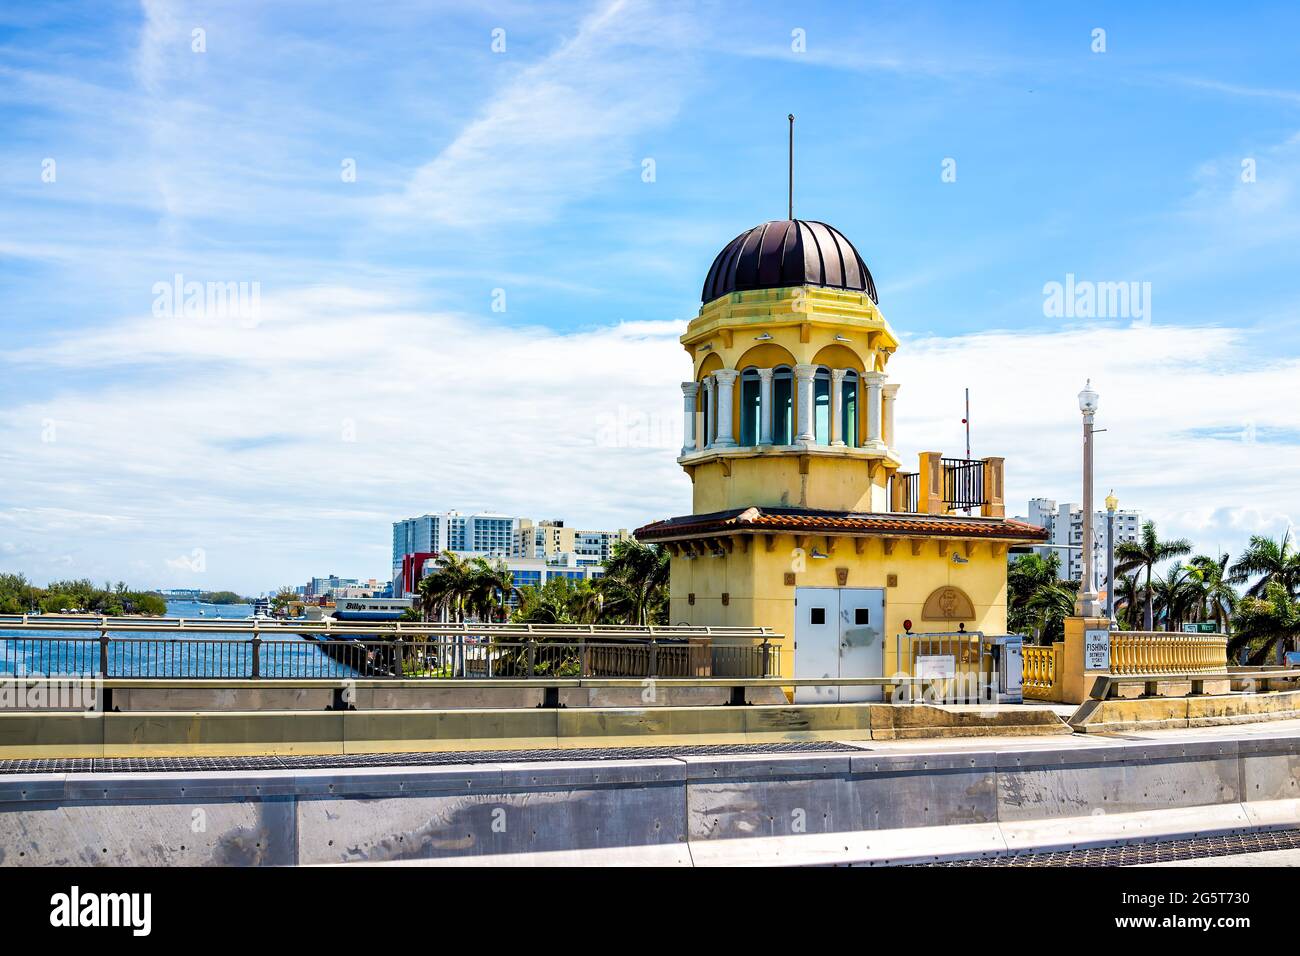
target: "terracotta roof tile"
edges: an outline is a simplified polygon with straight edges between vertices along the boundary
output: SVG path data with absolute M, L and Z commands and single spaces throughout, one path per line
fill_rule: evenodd
M 1049 535 L 1046 529 L 1013 519 L 901 513 L 854 513 L 775 508 L 771 509 L 749 508 L 709 514 L 683 516 L 652 523 L 636 530 L 635 537 L 645 541 L 666 540 L 745 531 L 756 532 L 798 532 L 885 536 L 943 536 L 965 538 L 973 537 L 1015 541 L 1044 541 Z

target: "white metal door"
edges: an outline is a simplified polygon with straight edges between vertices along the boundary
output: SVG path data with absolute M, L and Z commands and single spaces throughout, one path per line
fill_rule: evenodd
M 884 663 L 884 589 L 844 588 L 839 590 L 840 645 L 839 677 L 883 677 Z M 843 702 L 884 701 L 884 687 L 846 686 L 840 689 L 839 700 Z
M 795 591 L 795 638 L 794 671 L 796 679 L 840 677 L 840 635 L 839 588 L 823 588 L 797 587 Z M 839 688 L 834 686 L 795 687 L 795 703 L 816 703 L 835 702 L 839 700 Z

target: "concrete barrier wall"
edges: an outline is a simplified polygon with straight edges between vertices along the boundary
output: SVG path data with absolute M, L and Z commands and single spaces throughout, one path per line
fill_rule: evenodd
M 1119 835 L 1192 835 L 1258 826 L 1300 826 L 1300 737 L 1279 736 L 1162 744 L 1118 742 L 1094 747 L 888 755 L 852 748 L 841 754 L 711 757 L 238 773 L 19 774 L 0 777 L 0 865 L 105 864 L 263 865 L 437 861 L 465 863 L 554 862 L 696 863 L 787 862 L 895 862 L 945 852 L 976 855 L 1114 840 Z
M 1193 728 L 1300 718 L 1300 691 L 1127 699 L 1090 700 L 1084 702 L 1070 719 L 1070 725 L 1078 733 L 1119 733 L 1140 730 Z
M 26 678 L 21 704 L 5 703 L 4 710 L 35 712 L 80 712 L 89 708 L 82 703 L 69 703 L 72 688 L 84 685 L 97 701 L 102 690 L 110 690 L 112 709 L 124 712 L 223 711 L 325 711 L 336 705 L 336 692 L 346 689 L 348 705 L 357 710 L 464 710 L 542 707 L 544 688 L 505 680 L 488 681 L 374 680 L 205 679 L 175 680 L 144 678 L 97 681 L 86 678 Z M 662 680 L 651 685 L 641 680 L 627 680 L 616 686 L 597 680 L 586 687 L 577 678 L 558 688 L 560 704 L 567 708 L 665 706 L 716 706 L 729 703 L 730 686 L 680 686 Z M 780 686 L 758 686 L 747 689 L 746 697 L 753 704 L 783 705 L 789 702 Z
M 867 740 L 911 736 L 1069 734 L 1069 729 L 1051 710 L 1017 706 L 979 710 L 920 705 L 847 704 L 621 708 L 514 708 L 504 709 L 200 712 L 0 712 L 0 759 L 73 757 L 240 756 L 322 755 L 490 750 Z

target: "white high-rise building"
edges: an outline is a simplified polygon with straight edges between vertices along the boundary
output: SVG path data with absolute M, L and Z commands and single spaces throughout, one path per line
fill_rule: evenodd
M 605 531 L 585 531 L 567 527 L 562 520 L 547 520 L 535 522 L 531 519 L 490 513 L 470 514 L 451 511 L 426 515 L 393 522 L 392 553 L 394 581 L 401 577 L 404 556 L 422 553 L 436 554 L 445 551 L 509 558 L 540 559 L 553 562 L 571 554 L 579 567 L 598 567 L 607 563 L 617 542 L 631 539 L 629 530 Z
M 439 512 L 394 522 L 392 558 L 395 576 L 400 574 L 403 556 L 414 553 L 449 551 L 501 556 L 511 556 L 520 519 L 506 515 L 489 513 L 463 514 L 457 511 Z
M 1083 508 L 1077 503 L 1057 503 L 1054 499 L 1034 498 L 1029 501 L 1029 515 L 1019 519 L 1046 528 L 1052 535 L 1049 544 L 1014 549 L 1019 553 L 1032 552 L 1045 556 L 1053 551 L 1060 556 L 1060 579 L 1065 580 L 1077 580 L 1082 576 Z M 1095 511 L 1092 520 L 1093 555 L 1092 566 L 1095 572 L 1094 591 L 1104 590 L 1106 566 L 1106 542 L 1107 512 Z M 1134 510 L 1116 510 L 1114 522 L 1114 544 L 1138 541 L 1143 521 L 1141 512 Z

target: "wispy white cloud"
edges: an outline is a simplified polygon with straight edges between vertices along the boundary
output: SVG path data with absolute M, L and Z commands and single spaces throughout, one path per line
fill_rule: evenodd
M 638 135 L 664 124 L 675 114 L 683 93 L 684 54 L 661 45 L 662 34 L 680 29 L 683 15 L 668 9 L 656 9 L 638 0 L 615 0 L 600 7 L 582 21 L 573 35 L 542 60 L 524 68 L 440 154 L 415 172 L 405 190 L 382 205 L 386 214 L 458 226 L 489 226 L 546 220 L 574 198 L 586 197 L 617 175 L 638 175 L 640 158 L 632 149 Z
M 1300 91 L 1282 88 L 1260 87 L 1223 82 L 1211 79 L 1186 76 L 1179 76 L 1174 78 L 1178 82 L 1191 87 L 1238 97 L 1271 99 L 1300 105 Z
M 689 372 L 677 322 L 629 323 L 568 332 L 417 311 L 401 300 L 336 287 L 270 298 L 255 329 L 232 322 L 132 318 L 93 335 L 14 355 L 10 363 L 49 371 L 66 384 L 58 395 L 0 412 L 0 442 L 11 481 L 0 509 L 0 540 L 25 549 L 57 537 L 76 560 L 47 572 L 112 576 L 128 557 L 151 584 L 218 582 L 257 590 L 275 585 L 277 575 L 328 571 L 382 575 L 388 566 L 388 524 L 400 516 L 448 506 L 494 508 L 600 526 L 630 527 L 690 509 L 689 483 L 673 460 L 681 441 L 679 381 Z M 1078 421 L 1075 394 L 1089 375 L 1102 394 L 1097 480 L 1178 533 L 1225 547 L 1300 513 L 1300 443 L 1259 439 L 1289 428 L 1285 402 L 1300 371 L 1300 359 L 1266 360 L 1247 332 L 1221 327 L 1100 327 L 907 339 L 889 369 L 901 386 L 898 425 L 907 460 L 921 450 L 959 451 L 962 388 L 972 386 L 974 453 L 1006 455 L 1011 507 L 1035 494 L 1070 499 L 1078 485 Z M 78 386 L 79 372 L 123 361 L 134 365 L 131 384 Z M 199 577 L 173 562 L 199 547 L 207 557 Z M 99 515 L 70 531 L 72 514 Z M 56 423 L 55 441 L 41 441 L 46 422 Z

